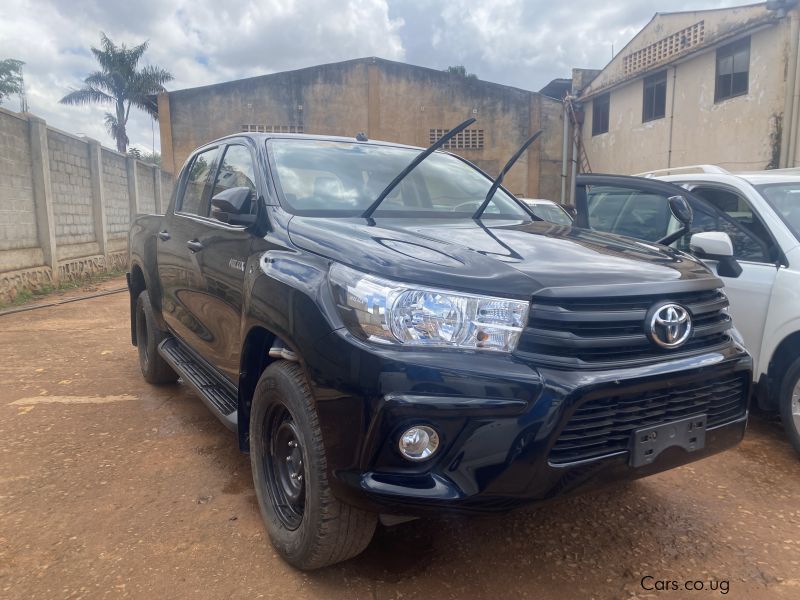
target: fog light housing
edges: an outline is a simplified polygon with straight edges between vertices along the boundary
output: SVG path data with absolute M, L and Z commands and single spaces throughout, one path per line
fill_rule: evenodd
M 437 450 L 439 446 L 439 437 L 436 431 L 431 427 L 424 425 L 416 425 L 404 431 L 399 440 L 398 445 L 399 451 L 405 458 L 414 461 L 422 461 L 431 457 Z

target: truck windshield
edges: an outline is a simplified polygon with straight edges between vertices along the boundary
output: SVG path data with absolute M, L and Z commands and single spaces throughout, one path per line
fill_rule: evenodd
M 272 139 L 267 144 L 284 207 L 292 213 L 310 216 L 348 217 L 360 215 L 378 196 L 383 190 L 419 153 L 418 149 L 373 144 L 301 139 Z M 435 152 L 410 173 L 389 195 L 379 207 L 373 216 L 411 217 L 470 218 L 486 196 L 492 184 L 492 180 L 462 160 L 443 152 Z M 507 193 L 499 189 L 482 217 L 486 219 L 497 218 L 529 221 L 531 216 Z
M 800 182 L 794 182 L 792 183 L 768 184 L 756 186 L 759 191 L 766 199 L 780 216 L 800 242 Z

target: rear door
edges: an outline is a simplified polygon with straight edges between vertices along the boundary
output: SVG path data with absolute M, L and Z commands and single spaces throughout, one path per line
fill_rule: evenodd
M 198 268 L 203 288 L 201 311 L 197 313 L 204 334 L 197 349 L 204 358 L 222 372 L 231 381 L 237 384 L 239 372 L 239 358 L 242 342 L 241 321 L 246 263 L 253 250 L 254 236 L 241 226 L 224 223 L 211 217 L 210 200 L 195 230 L 193 259 Z M 222 191 L 235 187 L 246 187 L 251 190 L 250 207 L 253 214 L 257 212 L 259 189 L 263 186 L 257 173 L 254 147 L 249 140 L 243 138 L 230 140 L 221 150 L 218 166 L 211 180 L 209 200 Z
M 165 321 L 174 334 L 196 350 L 204 344 L 209 335 L 203 326 L 204 298 L 204 286 L 195 254 L 189 247 L 189 242 L 196 239 L 203 231 L 202 217 L 206 210 L 220 147 L 212 146 L 200 150 L 191 157 L 180 176 L 173 206 L 164 219 L 164 226 L 158 234 L 158 270 L 162 291 L 162 313 Z

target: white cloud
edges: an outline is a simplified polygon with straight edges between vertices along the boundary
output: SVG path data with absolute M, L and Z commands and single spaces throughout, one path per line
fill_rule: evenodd
M 571 67 L 601 68 L 610 56 L 612 43 L 618 51 L 658 10 L 686 10 L 742 3 L 736 0 L 624 0 L 612 4 L 586 0 L 556 3 L 544 0 L 271 0 L 0 0 L 0 58 L 12 57 L 23 60 L 30 109 L 58 128 L 91 136 L 113 146 L 103 126 L 104 106 L 74 107 L 57 104 L 59 99 L 97 67 L 88 47 L 98 43 L 101 30 L 118 43 L 136 44 L 148 38 L 151 46 L 144 59 L 175 74 L 170 90 L 360 57 L 375 56 L 438 68 L 461 63 L 482 79 L 537 90 L 554 77 L 569 76 Z M 147 150 L 151 144 L 151 119 L 134 112 L 128 125 L 132 144 Z M 10 99 L 5 106 L 17 110 L 17 99 Z
M 99 42 L 99 31 L 103 31 L 117 43 L 137 44 L 146 39 L 151 43 L 144 61 L 167 68 L 176 78 L 168 87 L 176 89 L 371 55 L 402 61 L 404 52 L 399 33 L 403 20 L 389 17 L 385 0 L 268 0 L 254 3 L 247 0 L 197 0 L 114 2 L 99 0 L 58 1 L 28 0 L 5 0 L 0 8 L 0 58 L 12 57 L 25 61 L 24 72 L 30 110 L 56 127 L 95 138 L 114 146 L 103 125 L 104 106 L 79 107 L 60 105 L 57 100 L 81 83 L 82 77 L 98 67 L 88 49 Z M 149 150 L 151 145 L 151 120 L 146 115 L 132 111 L 128 133 L 133 145 Z M 19 109 L 15 98 L 5 102 L 6 108 Z

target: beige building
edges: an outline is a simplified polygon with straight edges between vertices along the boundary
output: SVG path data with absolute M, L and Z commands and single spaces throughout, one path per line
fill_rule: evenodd
M 798 58 L 798 39 L 800 35 L 800 13 L 794 1 L 775 1 L 733 8 L 657 14 L 578 95 L 584 114 L 581 138 L 592 171 L 630 174 L 656 169 L 697 164 L 716 164 L 737 172 L 800 165 L 800 152 L 797 147 L 800 118 L 800 62 Z
M 505 184 L 509 190 L 520 195 L 557 198 L 560 187 L 560 171 L 563 120 L 560 102 L 541 94 L 416 66 L 375 58 L 365 58 L 162 94 L 158 99 L 163 168 L 174 173 L 194 148 L 219 137 L 243 131 L 284 132 L 352 136 L 362 131 L 370 138 L 426 147 L 465 118 L 475 117 L 477 122 L 451 140 L 446 148 L 470 160 L 494 176 L 517 148 L 537 129 L 544 128 L 544 133 L 506 177 Z

